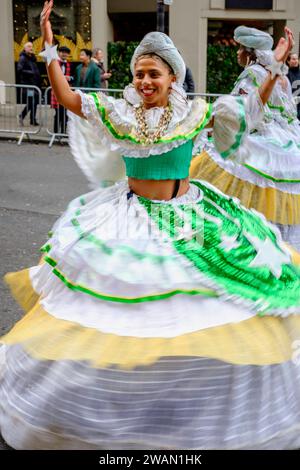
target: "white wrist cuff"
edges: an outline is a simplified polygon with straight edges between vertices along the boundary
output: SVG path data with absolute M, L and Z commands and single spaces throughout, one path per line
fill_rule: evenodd
M 57 44 L 56 46 L 52 46 L 45 42 L 45 50 L 40 53 L 39 52 L 39 56 L 43 57 L 44 61 L 47 62 L 48 67 L 53 60 L 58 60 L 59 58 L 57 51 Z

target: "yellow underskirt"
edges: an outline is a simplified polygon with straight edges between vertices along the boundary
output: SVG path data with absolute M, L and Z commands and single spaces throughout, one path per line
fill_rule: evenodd
M 269 221 L 285 225 L 295 225 L 300 224 L 300 195 L 286 193 L 272 188 L 262 188 L 246 181 L 242 180 L 226 171 L 216 164 L 212 158 L 204 151 L 192 160 L 190 170 L 190 177 L 207 181 L 229 196 L 237 197 L 245 207 L 254 209 L 264 214 Z
M 6 276 L 6 280 L 10 286 L 17 300 L 28 312 L 0 342 L 8 345 L 21 344 L 28 354 L 39 360 L 63 360 L 88 361 L 92 367 L 98 368 L 114 365 L 124 369 L 128 369 L 154 363 L 160 358 L 167 357 L 207 357 L 238 365 L 264 365 L 280 363 L 290 360 L 295 352 L 292 346 L 293 342 L 300 337 L 300 316 L 292 315 L 285 319 L 268 316 L 262 317 L 257 316 L 245 321 L 216 327 L 178 336 L 174 338 L 150 338 L 122 337 L 117 335 L 103 333 L 93 328 L 86 328 L 74 322 L 58 319 L 50 315 L 40 304 L 38 295 L 33 290 L 29 276 L 29 270 L 25 270 L 18 273 L 13 273 Z

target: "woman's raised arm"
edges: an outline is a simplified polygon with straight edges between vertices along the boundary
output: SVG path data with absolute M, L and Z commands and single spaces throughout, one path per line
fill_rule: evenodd
M 84 117 L 81 112 L 81 99 L 80 95 L 71 90 L 65 77 L 57 60 L 52 60 L 50 64 L 46 66 L 49 79 L 54 93 L 59 103 L 66 108 L 81 117 Z M 51 24 L 49 20 L 50 15 L 53 8 L 53 0 L 45 1 L 43 10 L 40 16 L 40 24 L 43 40 L 43 44 L 47 43 L 52 46 L 53 42 L 53 34 Z

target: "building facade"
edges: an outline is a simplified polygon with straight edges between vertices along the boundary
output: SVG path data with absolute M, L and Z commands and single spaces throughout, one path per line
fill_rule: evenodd
M 207 44 L 221 43 L 230 45 L 233 29 L 240 24 L 257 27 L 271 33 L 276 43 L 286 24 L 294 31 L 296 42 L 294 51 L 299 53 L 300 15 L 300 2 L 296 0 L 173 0 L 172 6 L 165 6 L 165 30 L 171 36 L 193 73 L 197 91 L 206 92 L 207 58 Z M 56 0 L 54 13 L 52 18 L 54 33 L 58 42 L 70 46 L 72 59 L 77 61 L 80 47 L 100 47 L 106 50 L 107 43 L 111 41 L 138 41 L 148 32 L 156 28 L 156 18 L 157 0 Z M 39 52 L 41 45 L 39 34 L 39 14 L 43 4 L 43 0 L 1 0 L 0 33 L 1 48 L 0 79 L 8 83 L 16 83 L 15 64 L 25 42 L 29 40 L 34 42 L 35 53 Z

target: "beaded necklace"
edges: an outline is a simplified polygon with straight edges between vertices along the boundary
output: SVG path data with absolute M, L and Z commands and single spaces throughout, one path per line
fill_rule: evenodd
M 143 145 L 150 145 L 157 141 L 161 138 L 168 126 L 172 118 L 173 113 L 172 108 L 169 102 L 168 105 L 165 109 L 159 120 L 157 127 L 153 130 L 150 131 L 148 127 L 145 116 L 145 108 L 143 104 L 135 108 L 135 115 L 137 123 L 137 137 Z

